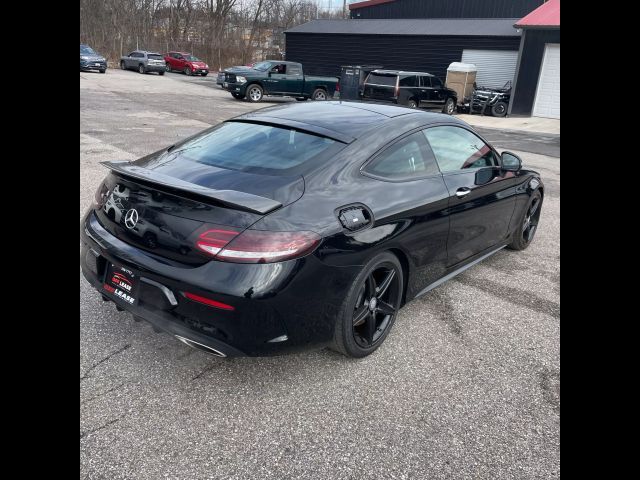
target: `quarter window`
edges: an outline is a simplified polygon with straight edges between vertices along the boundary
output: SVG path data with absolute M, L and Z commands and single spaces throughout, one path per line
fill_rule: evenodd
M 302 75 L 302 71 L 300 66 L 298 65 L 289 65 L 288 68 L 288 72 L 286 72 L 290 75 Z
M 440 169 L 444 173 L 466 169 L 481 168 L 499 165 L 495 155 L 490 147 L 474 134 L 463 128 L 451 126 L 442 126 L 427 129 L 423 131 L 432 149 Z
M 399 82 L 399 86 L 402 87 L 413 87 L 417 86 L 416 76 L 407 76 L 409 77 L 404 77 L 400 78 Z
M 396 82 L 397 76 L 393 75 L 387 75 L 381 74 L 371 73 L 366 81 L 367 84 L 379 85 L 384 86 L 395 86 Z
M 407 137 L 397 142 L 386 149 L 381 154 L 365 167 L 364 171 L 373 175 L 394 180 L 410 180 L 414 178 L 422 177 L 439 173 L 438 167 L 422 133 L 418 132 Z

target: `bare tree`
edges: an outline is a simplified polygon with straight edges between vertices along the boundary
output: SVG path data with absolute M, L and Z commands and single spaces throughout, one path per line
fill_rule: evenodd
M 231 65 L 261 60 L 267 57 L 281 55 L 284 44 L 284 31 L 294 26 L 319 17 L 328 18 L 341 18 L 341 12 L 320 11 L 315 1 L 309 0 L 80 0 L 80 42 L 89 44 L 113 62 L 118 62 L 120 56 L 136 48 L 165 52 L 171 50 L 189 51 L 220 68 Z

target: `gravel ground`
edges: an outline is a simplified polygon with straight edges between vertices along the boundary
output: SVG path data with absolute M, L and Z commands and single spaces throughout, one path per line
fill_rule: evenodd
M 218 359 L 188 348 L 167 335 L 154 333 L 150 326 L 104 302 L 80 277 L 80 311 L 81 477 L 113 479 L 261 479 L 265 478 L 338 479 L 511 479 L 559 477 L 559 246 L 560 158 L 520 152 L 525 165 L 541 171 L 547 190 L 537 238 L 525 252 L 502 251 L 402 309 L 385 344 L 370 357 L 356 361 L 327 350 L 273 358 Z M 81 73 L 80 208 L 82 215 L 105 171 L 97 162 L 140 157 L 232 116 L 262 106 L 238 101 L 214 86 L 215 78 L 196 78 L 173 74 L 161 76 L 109 70 L 107 74 Z M 292 101 L 278 98 L 270 104 Z

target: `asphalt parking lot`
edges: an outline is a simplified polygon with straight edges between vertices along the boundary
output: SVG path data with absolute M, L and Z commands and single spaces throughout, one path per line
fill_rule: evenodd
M 271 358 L 219 359 L 194 350 L 115 309 L 114 303 L 105 303 L 80 275 L 80 439 L 81 478 L 134 479 L 291 479 L 545 479 L 559 477 L 560 408 L 559 307 L 560 158 L 541 148 L 538 153 L 519 151 L 511 138 L 507 148 L 520 154 L 525 165 L 541 172 L 547 190 L 536 241 L 525 252 L 502 251 L 404 307 L 384 345 L 365 360 L 352 360 L 328 350 Z M 148 75 L 109 69 L 106 74 L 80 73 L 80 214 L 86 210 L 105 171 L 99 161 L 138 158 L 237 114 L 292 99 L 274 99 L 258 105 L 238 101 L 215 86 L 215 77 L 187 77 L 181 74 Z M 497 131 L 495 145 L 502 148 Z

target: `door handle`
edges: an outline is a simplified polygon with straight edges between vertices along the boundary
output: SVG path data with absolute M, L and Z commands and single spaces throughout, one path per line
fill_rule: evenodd
M 455 194 L 458 198 L 460 198 L 464 197 L 470 193 L 471 193 L 471 189 L 467 187 L 462 187 L 458 189 Z

